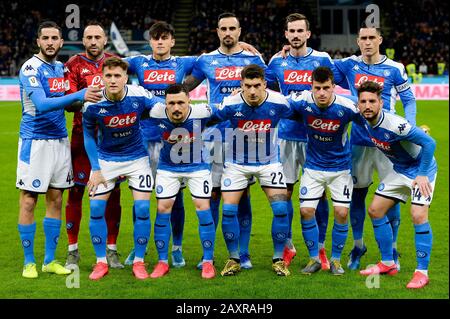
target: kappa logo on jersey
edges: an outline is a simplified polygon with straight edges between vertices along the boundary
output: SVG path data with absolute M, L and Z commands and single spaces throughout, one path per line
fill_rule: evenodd
M 193 132 L 190 132 L 189 135 L 175 134 L 171 134 L 171 132 L 165 131 L 163 134 L 163 139 L 167 141 L 167 142 L 171 144 L 180 143 L 187 143 L 185 144 L 193 143 L 196 139 L 196 138 L 193 134 Z
M 99 112 L 97 113 L 100 114 L 105 114 L 109 112 L 104 108 L 100 108 Z
M 241 72 L 243 68 L 244 67 L 226 67 L 222 68 L 216 68 L 215 71 L 215 77 L 216 81 L 222 81 L 241 80 Z
M 156 84 L 173 84 L 176 82 L 175 79 L 175 70 L 145 70 L 144 73 L 144 83 L 149 84 L 149 83 Z
M 363 83 L 367 81 L 371 81 L 376 83 L 380 85 L 382 88 L 384 85 L 385 79 L 382 77 L 364 74 L 356 74 L 354 86 L 357 88 Z
M 307 121 L 309 126 L 318 131 L 326 133 L 332 133 L 337 132 L 340 126 L 340 120 L 336 119 L 324 119 L 316 118 L 313 116 L 308 116 Z
M 50 92 L 65 92 L 65 83 L 64 78 L 48 78 L 48 83 Z
M 390 143 L 382 141 L 379 140 L 373 137 L 371 137 L 371 141 L 375 144 L 375 146 L 385 151 L 391 151 L 391 148 Z
M 132 126 L 136 123 L 137 119 L 137 112 L 133 112 L 128 114 L 123 114 L 112 116 L 108 116 L 103 118 L 103 119 L 105 126 L 113 128 L 123 128 Z
M 89 70 L 85 68 L 84 68 L 81 70 L 81 74 L 89 73 L 91 71 Z
M 310 70 L 285 70 L 284 73 L 284 82 L 288 84 L 299 84 L 308 85 L 312 83 L 312 71 Z
M 238 128 L 245 132 L 256 131 L 269 131 L 271 128 L 271 120 L 269 119 L 264 119 L 260 120 L 239 120 L 238 123 Z
M 244 115 L 239 111 L 235 113 L 234 116 L 235 117 L 243 117 Z
M 102 88 L 104 87 L 104 83 L 102 79 L 102 75 L 100 74 L 93 74 L 95 75 L 90 75 L 86 76 L 86 80 L 87 86 L 94 87 L 98 87 Z

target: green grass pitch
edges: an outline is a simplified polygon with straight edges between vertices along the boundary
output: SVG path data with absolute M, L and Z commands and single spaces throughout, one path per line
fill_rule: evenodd
M 35 244 L 35 253 L 38 265 L 39 278 L 33 280 L 21 278 L 23 254 L 17 229 L 19 192 L 15 188 L 18 132 L 21 113 L 19 102 L 0 102 L 0 135 L 1 152 L 0 205 L 0 298 L 141 298 L 152 299 L 243 298 L 248 299 L 259 298 L 284 299 L 347 298 L 382 299 L 409 298 L 414 299 L 449 298 L 449 242 L 448 167 L 449 145 L 448 101 L 418 101 L 417 125 L 426 124 L 431 128 L 431 135 L 437 140 L 436 158 L 438 162 L 438 177 L 430 215 L 434 241 L 429 272 L 431 283 L 421 291 L 409 291 L 405 287 L 415 268 L 414 232 L 409 212 L 410 204 L 402 205 L 402 219 L 398 243 L 401 254 L 401 272 L 395 277 L 380 277 L 378 288 L 368 288 L 364 277 L 348 270 L 344 276 L 336 277 L 326 272 L 320 272 L 312 276 L 301 276 L 300 270 L 307 260 L 307 251 L 303 242 L 299 219 L 299 200 L 294 200 L 295 217 L 293 223 L 294 240 L 298 253 L 290 268 L 292 275 L 288 277 L 276 277 L 271 268 L 271 258 L 273 250 L 270 233 L 272 214 L 268 203 L 259 186 L 252 186 L 253 226 L 250 247 L 254 269 L 242 272 L 234 277 L 217 277 L 212 280 L 202 280 L 199 271 L 194 268 L 202 254 L 197 230 L 198 222 L 189 194 L 185 191 L 186 219 L 183 250 L 187 264 L 184 269 L 171 269 L 168 275 L 160 279 L 140 281 L 133 278 L 130 267 L 120 270 L 111 270 L 109 275 L 98 282 L 89 281 L 88 276 L 95 261 L 94 251 L 89 238 L 88 222 L 89 218 L 88 200 L 85 195 L 79 247 L 81 255 L 79 288 L 66 288 L 66 277 L 45 274 L 40 271 L 44 252 L 44 239 L 42 223 L 45 199 L 41 195 L 36 211 L 37 230 Z M 121 229 L 118 241 L 118 249 L 124 260 L 132 245 L 132 230 L 131 195 L 126 184 L 122 184 L 122 213 Z M 366 218 L 365 235 L 368 252 L 362 259 L 362 266 L 377 262 L 379 256 L 370 221 Z M 216 242 L 216 269 L 220 271 L 227 257 L 224 240 L 219 225 Z M 67 236 L 63 227 L 57 251 L 57 259 L 65 262 Z M 151 239 L 146 260 L 151 271 L 157 260 L 154 243 Z M 342 262 L 346 265 L 353 242 L 351 231 L 343 253 Z M 332 217 L 331 213 L 326 244 L 329 253 L 331 250 L 331 233 Z M 156 215 L 154 195 L 152 196 L 151 207 L 152 226 Z M 72 116 L 68 114 L 67 121 L 70 126 Z M 369 191 L 371 195 L 375 189 L 374 184 Z

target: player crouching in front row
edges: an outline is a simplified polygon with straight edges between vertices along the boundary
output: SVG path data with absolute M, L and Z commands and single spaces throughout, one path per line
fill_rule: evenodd
M 166 105 L 159 105 L 150 110 L 150 117 L 158 120 L 163 131 L 162 135 L 163 143 L 157 170 L 155 186 L 158 210 L 154 227 L 154 238 L 159 257 L 159 261 L 150 276 L 152 278 L 162 277 L 169 272 L 168 255 L 168 250 L 171 232 L 170 222 L 172 209 L 183 179 L 189 187 L 199 221 L 199 234 L 203 250 L 202 271 L 202 277 L 206 279 L 214 278 L 216 273 L 213 263 L 215 236 L 215 227 L 210 208 L 211 189 L 212 185 L 210 168 L 204 157 L 203 150 L 202 132 L 206 123 L 211 118 L 211 108 L 205 104 L 191 106 L 188 89 L 182 84 L 173 84 L 166 89 Z
M 143 112 L 164 101 L 155 97 L 143 88 L 130 85 L 126 85 L 128 64 L 119 58 L 113 57 L 105 60 L 102 69 L 105 86 L 102 100 L 95 104 L 85 104 L 83 111 L 83 126 L 85 147 L 92 167 L 91 174 L 88 184 L 90 198 L 90 218 L 89 227 L 92 241 L 97 259 L 97 263 L 89 277 L 92 280 L 97 280 L 105 276 L 108 272 L 108 266 L 106 258 L 106 250 L 107 228 L 105 217 L 106 203 L 115 185 L 116 180 L 121 176 L 127 177 L 134 200 L 134 208 L 136 215 L 136 221 L 134 225 L 134 234 L 135 256 L 133 264 L 133 273 L 137 279 L 146 279 L 148 275 L 143 260 L 150 234 L 150 194 L 152 190 L 152 175 L 147 151 L 143 145 L 139 125 L 139 118 Z M 97 144 L 95 137 L 95 129 L 98 125 L 99 135 Z
M 403 117 L 383 111 L 381 95 L 382 87 L 373 82 L 366 82 L 358 89 L 358 106 L 362 115 L 366 121 L 365 127 L 371 139 L 378 149 L 382 151 L 393 164 L 393 170 L 380 183 L 368 211 L 373 223 L 375 237 L 381 253 L 381 262 L 360 272 L 362 275 L 383 274 L 394 275 L 399 271 L 394 261 L 392 249 L 393 234 L 386 215 L 387 211 L 399 201 L 405 202 L 411 195 L 411 213 L 415 231 L 415 241 L 417 264 L 417 268 L 411 281 L 407 284 L 407 288 L 421 288 L 429 283 L 428 268 L 432 245 L 432 231 L 428 219 L 428 210 L 432 200 L 437 171 L 437 165 L 433 156 L 436 144 L 434 140 L 419 128 L 411 125 Z

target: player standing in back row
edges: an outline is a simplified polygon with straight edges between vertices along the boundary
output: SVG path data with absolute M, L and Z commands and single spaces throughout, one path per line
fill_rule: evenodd
M 218 18 L 217 34 L 220 42 L 220 47 L 216 50 L 209 53 L 203 54 L 196 60 L 191 76 L 187 77 L 185 83 L 190 91 L 196 87 L 206 78 L 208 85 L 208 104 L 212 107 L 221 103 L 225 97 L 229 95 L 234 89 L 240 88 L 241 72 L 244 67 L 251 64 L 257 64 L 265 70 L 266 66 L 260 55 L 255 55 L 247 51 L 242 49 L 238 42 L 241 32 L 240 24 L 236 16 L 232 13 L 223 13 Z M 216 138 L 213 142 L 209 141 L 208 137 L 213 137 L 215 127 L 211 130 L 205 130 L 205 140 L 212 154 L 212 179 L 213 185 L 211 201 L 211 210 L 216 227 L 219 222 L 219 210 L 221 195 L 220 189 L 221 185 L 220 181 L 223 171 L 223 149 L 228 146 Z M 249 245 L 252 219 L 249 191 L 248 189 L 241 198 L 239 205 L 239 222 L 241 235 L 239 244 L 240 250 L 240 258 L 242 268 L 252 268 L 248 249 Z M 217 126 L 224 138 L 224 128 L 228 126 L 227 122 L 221 123 Z
M 363 25 L 359 30 L 357 41 L 361 52 L 361 56 L 356 56 L 334 61 L 336 68 L 346 80 L 353 96 L 357 96 L 357 90 L 362 83 L 369 80 L 379 83 L 383 88 L 382 94 L 383 108 L 389 112 L 394 113 L 397 95 L 399 95 L 402 102 L 406 118 L 411 125 L 415 126 L 416 110 L 416 103 L 414 95 L 410 88 L 406 71 L 402 64 L 395 62 L 380 54 L 380 48 L 382 41 L 380 29 Z M 365 253 L 367 249 L 363 241 L 363 229 L 366 211 L 365 206 L 365 200 L 369 187 L 372 183 L 373 169 L 377 170 L 380 178 L 384 179 L 393 169 L 392 163 L 379 151 L 368 137 L 363 127 L 356 122 L 352 127 L 351 135 L 352 153 L 352 173 L 354 184 L 354 190 L 350 210 L 351 222 L 354 240 L 354 247 L 351 252 L 348 264 L 349 269 L 358 269 L 360 265 L 360 259 Z M 400 207 L 398 203 L 387 213 L 394 234 L 393 249 L 394 259 L 399 269 L 398 253 L 396 244 L 400 222 Z
M 70 189 L 66 209 L 66 229 L 68 236 L 68 253 L 66 266 L 78 264 L 80 257 L 78 246 L 78 237 L 82 213 L 82 203 L 85 187 L 88 181 L 91 168 L 84 146 L 82 120 L 81 105 L 80 104 L 74 114 L 71 141 L 71 151 L 74 174 L 74 187 Z M 103 87 L 102 74 L 102 67 L 104 60 L 114 55 L 104 51 L 107 39 L 104 29 L 98 22 L 92 21 L 86 25 L 83 35 L 83 44 L 86 50 L 72 57 L 65 65 L 65 80 L 68 85 L 66 94 L 76 92 L 87 87 Z M 108 229 L 107 246 L 107 258 L 109 266 L 113 268 L 125 268 L 120 262 L 116 245 L 119 229 L 121 215 L 120 196 L 120 187 L 118 183 L 108 199 L 105 217 Z M 72 105 L 69 109 L 69 112 L 78 106 Z
M 41 271 L 63 275 L 71 272 L 55 261 L 55 253 L 60 233 L 62 196 L 63 190 L 73 186 L 73 177 L 69 144 L 64 113 L 64 107 L 68 106 L 75 102 L 89 101 L 94 102 L 100 100 L 99 89 L 92 88 L 84 89 L 76 93 L 64 96 L 65 88 L 63 68 L 63 64 L 55 59 L 63 44 L 61 28 L 55 23 L 51 21 L 47 21 L 40 24 L 38 31 L 37 44 L 40 52 L 25 62 L 21 68 L 19 75 L 22 109 L 22 114 L 18 152 L 17 176 L 16 187 L 20 189 L 18 229 L 25 257 L 22 276 L 26 278 L 38 278 L 34 253 L 34 242 L 36 227 L 34 212 L 38 198 L 38 194 L 46 194 L 46 210 L 43 226 L 45 237 L 45 256 Z

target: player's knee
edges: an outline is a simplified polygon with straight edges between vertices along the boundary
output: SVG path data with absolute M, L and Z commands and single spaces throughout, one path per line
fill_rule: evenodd
M 300 210 L 301 217 L 308 220 L 313 218 L 315 215 L 315 210 L 314 208 L 306 207 L 302 207 Z
M 37 198 L 30 196 L 22 197 L 19 204 L 20 204 L 20 209 L 22 213 L 29 214 L 33 214 L 37 202 Z
M 428 206 L 425 206 L 411 205 L 411 211 L 412 221 L 414 225 L 422 224 L 428 221 Z
M 160 213 L 167 212 L 171 212 L 173 207 L 173 200 L 169 199 L 170 200 L 158 200 L 157 208 L 158 212 L 162 212 Z
M 202 200 L 198 199 L 196 200 L 195 201 L 195 207 L 197 211 L 202 211 L 211 209 L 210 208 L 210 206 L 209 199 L 204 199 Z
M 136 200 L 134 203 L 135 208 L 135 212 L 137 219 L 148 219 L 150 215 L 150 201 L 144 200 Z
M 335 207 L 335 218 L 339 221 L 346 221 L 347 219 L 348 213 L 348 209 L 344 207 Z
M 370 218 L 373 219 L 378 218 L 382 218 L 384 215 L 384 213 L 377 207 L 372 204 L 371 204 L 368 209 L 368 213 Z

